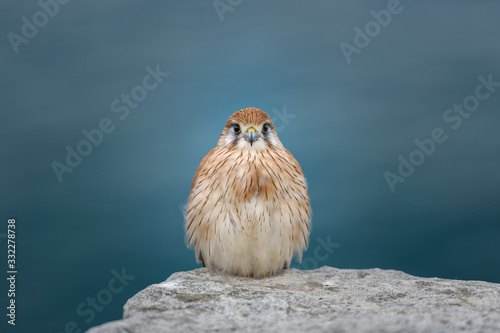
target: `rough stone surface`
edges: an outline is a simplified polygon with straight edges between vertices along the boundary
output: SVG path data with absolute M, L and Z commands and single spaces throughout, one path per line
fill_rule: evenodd
M 500 284 L 477 281 L 465 281 L 415 277 L 398 271 L 377 269 L 359 270 L 349 270 L 324 267 L 311 271 L 290 269 L 279 275 L 262 279 L 242 278 L 225 275 L 204 268 L 186 272 L 175 273 L 163 283 L 151 285 L 131 298 L 124 306 L 124 319 L 92 328 L 89 333 L 126 333 L 197 332 L 215 331 L 222 332 L 402 332 L 500 332 Z

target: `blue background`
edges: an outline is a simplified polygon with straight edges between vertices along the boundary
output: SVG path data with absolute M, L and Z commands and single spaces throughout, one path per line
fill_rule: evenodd
M 59 7 L 59 12 L 15 53 L 7 33 L 21 34 L 23 16 L 32 21 L 35 13 L 41 10 L 36 1 L 5 1 L 0 5 L 1 56 L 0 93 L 2 109 L 0 117 L 0 200 L 2 271 L 6 272 L 6 233 L 8 217 L 17 218 L 17 325 L 10 332 L 62 332 L 71 320 L 82 330 L 121 317 L 124 302 L 147 285 L 165 280 L 173 272 L 197 268 L 193 251 L 185 247 L 182 212 L 197 166 L 205 154 L 214 147 L 228 117 L 236 110 L 252 106 L 265 110 L 281 128 L 279 137 L 300 163 L 307 177 L 314 215 L 309 251 L 304 254 L 308 268 L 326 265 L 342 268 L 381 268 L 402 270 L 412 275 L 500 282 L 500 129 L 500 88 L 496 91 L 456 130 L 442 120 L 444 111 L 474 93 L 480 75 L 500 81 L 499 1 L 401 1 L 402 11 L 347 63 L 339 45 L 344 42 L 354 45 L 355 25 L 363 29 L 373 18 L 369 13 L 387 8 L 388 1 L 243 1 L 219 17 L 211 1 L 72 1 Z M 414 140 L 428 138 L 434 128 L 443 128 L 448 138 L 392 193 L 384 177 L 384 171 L 397 172 L 399 154 L 407 158 L 416 147 Z M 110 118 L 116 128 L 60 182 L 51 167 L 54 160 L 65 164 L 66 146 L 74 147 L 85 138 L 81 131 L 97 128 L 102 118 Z M 111 103 L 142 83 L 148 65 L 170 73 L 123 121 L 110 108 Z M 89 297 L 95 297 L 122 268 L 135 278 L 88 322 L 75 309 Z M 4 278 L 0 302 L 4 310 L 8 302 Z M 321 245 L 326 242 L 335 243 L 328 253 Z M 284 121 L 277 114 L 285 111 L 292 116 Z M 3 313 L 1 327 L 8 327 Z

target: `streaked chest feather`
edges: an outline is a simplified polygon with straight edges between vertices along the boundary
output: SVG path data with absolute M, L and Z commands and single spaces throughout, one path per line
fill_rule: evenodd
M 295 167 L 287 158 L 286 152 L 236 150 L 230 151 L 221 150 L 212 155 L 198 175 L 198 179 L 193 188 L 187 213 L 187 232 L 191 232 L 189 242 L 201 233 L 206 236 L 209 230 L 221 236 L 226 235 L 230 239 L 238 234 L 245 235 L 251 238 L 260 237 L 264 234 L 273 234 L 280 233 L 286 230 L 295 238 L 303 238 L 302 224 L 308 230 L 309 210 L 309 202 L 305 180 L 300 170 Z M 288 225 L 291 229 L 281 229 Z
M 247 151 L 243 150 L 236 153 L 226 154 L 222 153 L 215 157 L 214 163 L 215 167 L 208 170 L 202 181 L 210 184 L 206 189 L 210 191 L 215 195 L 221 196 L 229 200 L 233 203 L 242 205 L 251 201 L 255 204 L 259 203 L 263 200 L 267 202 L 282 199 L 288 196 L 288 183 L 293 181 L 292 170 L 285 170 L 292 165 L 287 165 L 275 152 L 271 152 L 267 150 L 261 151 Z

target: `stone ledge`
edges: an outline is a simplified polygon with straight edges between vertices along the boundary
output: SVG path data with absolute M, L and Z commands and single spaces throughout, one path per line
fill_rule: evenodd
M 225 275 L 205 268 L 175 273 L 162 283 L 149 286 L 127 301 L 124 307 L 124 319 L 104 324 L 90 329 L 88 333 L 152 333 L 193 331 L 200 332 L 216 331 L 271 332 L 454 332 L 462 330 L 469 332 L 500 332 L 500 284 L 477 281 L 465 281 L 415 277 L 399 271 L 375 269 L 360 270 L 340 269 L 325 267 L 310 271 L 290 269 L 277 276 L 261 279 L 243 278 Z

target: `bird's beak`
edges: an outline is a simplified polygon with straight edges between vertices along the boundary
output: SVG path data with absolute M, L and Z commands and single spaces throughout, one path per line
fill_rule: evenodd
M 256 132 L 255 128 L 251 127 L 249 128 L 248 128 L 245 135 L 245 139 L 249 141 L 251 144 L 252 147 L 254 141 L 258 139 L 259 137 Z

